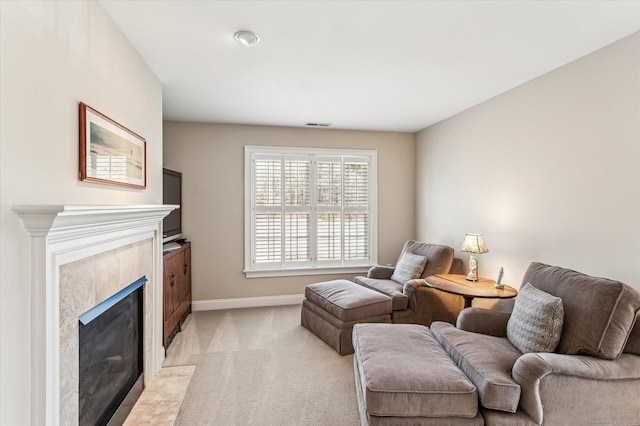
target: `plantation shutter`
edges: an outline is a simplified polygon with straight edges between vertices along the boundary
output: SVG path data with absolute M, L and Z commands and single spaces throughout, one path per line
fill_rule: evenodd
M 285 214 L 283 238 L 284 242 L 284 259 L 285 263 L 311 262 L 311 216 L 310 193 L 310 160 L 285 159 L 284 162 L 285 176 L 283 188 L 285 195 L 284 206 Z
M 316 192 L 317 214 L 317 261 L 327 264 L 340 264 L 343 252 L 342 238 L 343 234 L 342 206 L 343 202 L 342 171 L 342 163 L 341 158 L 326 158 L 318 159 L 316 166 Z
M 373 224 L 371 220 L 373 203 L 372 191 L 371 156 L 327 155 L 326 150 L 319 154 L 297 152 L 276 154 L 263 147 L 255 147 L 256 152 L 251 153 L 251 160 L 247 164 L 250 168 L 250 189 L 245 193 L 250 196 L 250 223 L 247 228 L 251 253 L 246 269 L 257 270 L 321 267 L 325 268 L 372 264 Z
M 345 259 L 350 260 L 367 259 L 369 255 L 369 168 L 368 162 L 361 160 L 354 159 L 345 161 L 344 179 L 345 203 L 344 213 L 345 229 Z
M 281 238 L 282 228 L 282 213 L 281 209 L 282 191 L 281 185 L 282 177 L 282 167 L 280 159 L 265 157 L 254 161 L 254 228 L 254 263 L 266 266 L 279 266 L 282 259 L 282 242 Z

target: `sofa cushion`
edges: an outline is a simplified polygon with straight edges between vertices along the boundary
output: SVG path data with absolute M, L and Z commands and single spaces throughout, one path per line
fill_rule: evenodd
M 515 302 L 514 308 L 507 324 L 507 337 L 512 345 L 523 353 L 538 352 L 553 352 L 557 346 L 561 336 L 563 320 L 563 309 L 562 300 L 543 291 L 537 289 L 528 282 L 521 289 Z
M 515 362 L 522 354 L 514 347 L 510 343 L 507 338 L 491 336 L 460 330 L 448 323 L 440 322 L 433 322 L 430 327 L 434 336 L 460 368 L 476 386 L 481 405 L 486 408 L 514 413 L 517 409 L 520 397 L 520 386 L 511 378 L 510 373 Z
M 385 295 L 346 280 L 332 280 L 334 281 L 323 282 L 306 286 L 305 291 L 305 295 L 306 299 L 321 307 L 326 311 L 343 321 L 355 321 L 381 315 L 392 313 L 392 306 L 391 299 Z
M 403 252 L 397 264 L 391 277 L 391 280 L 395 281 L 402 285 L 410 280 L 419 278 L 424 270 L 428 260 L 423 256 L 418 255 L 407 252 Z
M 362 398 L 369 414 L 374 416 L 429 417 L 455 417 L 474 418 L 477 413 L 477 394 L 474 386 L 452 361 L 433 337 L 427 327 L 414 324 L 356 324 L 353 330 L 354 362 Z
M 409 301 L 409 297 L 403 293 L 403 285 L 400 284 L 392 280 L 381 279 L 377 279 L 359 276 L 354 278 L 354 280 L 357 284 L 384 294 L 392 298 L 393 310 L 403 310 L 407 309 Z
M 614 359 L 623 351 L 637 314 L 640 309 L 640 293 L 632 288 L 620 282 L 603 278 L 593 277 L 571 270 L 534 262 L 529 267 L 523 278 L 523 283 L 529 282 L 536 288 L 561 298 L 563 302 L 564 316 L 563 329 L 557 352 L 567 354 L 575 354 L 582 353 L 606 359 Z

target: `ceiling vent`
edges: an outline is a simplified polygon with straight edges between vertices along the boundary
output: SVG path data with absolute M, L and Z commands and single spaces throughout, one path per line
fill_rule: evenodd
M 331 126 L 331 123 L 306 123 L 306 126 L 311 127 L 321 127 L 326 128 Z

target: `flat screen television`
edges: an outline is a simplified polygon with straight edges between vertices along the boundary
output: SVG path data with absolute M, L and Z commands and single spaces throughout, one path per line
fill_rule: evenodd
M 163 204 L 171 204 L 182 205 L 181 189 L 182 173 L 164 168 L 163 169 Z M 163 242 L 166 242 L 182 238 L 181 217 L 181 207 L 173 211 L 163 219 Z

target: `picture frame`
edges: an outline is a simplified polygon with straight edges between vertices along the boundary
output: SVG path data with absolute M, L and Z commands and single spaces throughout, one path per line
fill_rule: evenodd
M 80 181 L 86 181 L 142 189 L 146 188 L 146 140 L 139 135 L 110 118 L 80 101 L 79 106 L 79 124 L 80 144 L 79 155 Z

